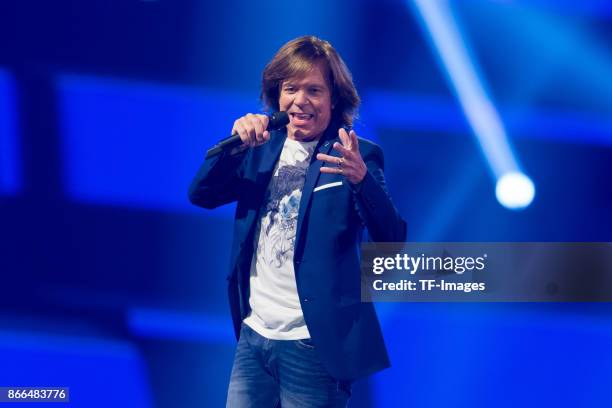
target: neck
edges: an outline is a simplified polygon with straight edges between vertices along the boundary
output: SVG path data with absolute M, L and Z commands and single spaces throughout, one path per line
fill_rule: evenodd
M 315 141 L 320 139 L 322 135 L 318 135 L 313 137 L 305 138 L 299 138 L 294 136 L 296 135 L 288 131 L 287 137 L 288 139 L 301 142 L 310 142 Z

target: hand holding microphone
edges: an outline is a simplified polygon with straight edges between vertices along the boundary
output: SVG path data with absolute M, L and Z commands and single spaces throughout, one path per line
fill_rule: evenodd
M 260 114 L 253 114 L 249 113 L 235 121 L 232 130 L 233 135 L 238 134 L 243 144 L 251 147 L 255 147 L 268 141 L 270 136 L 269 131 L 267 129 L 270 119 L 266 115 Z
M 206 159 L 215 156 L 225 151 L 231 152 L 235 148 L 241 145 L 252 147 L 258 146 L 268 141 L 270 137 L 270 130 L 277 130 L 285 126 L 289 123 L 289 118 L 286 112 L 276 112 L 269 116 L 262 114 L 248 114 L 236 120 L 232 129 L 232 136 L 223 140 L 207 151 Z

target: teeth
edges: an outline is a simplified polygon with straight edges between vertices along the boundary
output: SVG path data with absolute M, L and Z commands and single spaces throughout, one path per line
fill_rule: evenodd
M 314 115 L 308 114 L 300 114 L 294 113 L 293 115 L 298 118 L 301 119 L 309 119 Z

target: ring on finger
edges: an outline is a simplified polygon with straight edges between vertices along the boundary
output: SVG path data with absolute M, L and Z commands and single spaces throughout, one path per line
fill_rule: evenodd
M 344 158 L 342 157 L 340 158 L 339 159 L 337 165 L 337 166 L 341 168 L 342 167 L 344 162 Z

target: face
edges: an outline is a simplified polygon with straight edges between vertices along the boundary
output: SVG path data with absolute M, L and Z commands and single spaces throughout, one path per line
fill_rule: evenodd
M 290 139 L 301 141 L 309 141 L 319 139 L 329 125 L 332 110 L 331 91 L 324 75 L 325 69 L 323 62 L 318 62 L 304 77 L 288 79 L 282 82 L 279 103 L 280 110 L 289 113 L 290 122 L 287 126 L 287 134 Z

